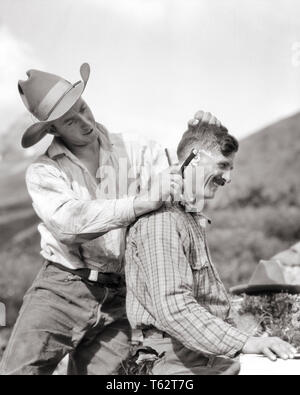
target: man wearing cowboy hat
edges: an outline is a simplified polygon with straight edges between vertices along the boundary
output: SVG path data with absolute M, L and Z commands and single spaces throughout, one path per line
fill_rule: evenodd
M 96 122 L 91 110 L 81 97 L 89 78 L 90 69 L 88 64 L 82 64 L 80 71 L 82 80 L 73 84 L 56 75 L 36 70 L 29 70 L 27 81 L 19 81 L 18 89 L 27 110 L 39 120 L 27 129 L 22 138 L 23 148 L 31 147 L 48 134 L 54 135 L 54 139 L 46 153 L 29 166 L 26 176 L 26 183 L 36 212 L 42 222 L 38 228 L 41 235 L 41 254 L 44 259 L 44 265 L 27 294 L 1 364 L 0 370 L 2 374 L 52 374 L 60 361 L 69 353 L 69 374 L 113 374 L 128 352 L 129 325 L 125 314 L 125 286 L 123 270 L 123 261 L 126 227 L 138 217 L 159 208 L 165 200 L 178 194 L 182 187 L 182 179 L 177 167 L 168 168 L 164 152 L 155 144 L 135 144 L 126 142 L 121 135 L 110 134 L 102 125 Z M 220 124 L 211 114 L 200 113 L 190 126 L 203 122 Z

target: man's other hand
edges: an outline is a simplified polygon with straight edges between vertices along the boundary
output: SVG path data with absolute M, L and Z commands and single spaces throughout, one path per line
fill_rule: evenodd
M 288 343 L 276 337 L 250 337 L 244 347 L 242 351 L 245 354 L 261 354 L 266 356 L 272 361 L 276 361 L 278 357 L 284 360 L 293 359 L 298 351 L 292 346 Z
M 201 124 L 216 125 L 217 127 L 221 127 L 222 129 L 227 130 L 215 116 L 209 112 L 199 111 L 195 114 L 195 115 L 188 123 L 188 127 L 193 129 L 201 125 Z

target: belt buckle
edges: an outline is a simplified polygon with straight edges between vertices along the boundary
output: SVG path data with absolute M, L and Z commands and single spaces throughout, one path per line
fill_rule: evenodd
M 133 329 L 132 332 L 131 337 L 131 341 L 132 345 L 138 345 L 143 343 L 144 338 L 142 330 L 138 329 Z
M 164 337 L 164 333 L 158 330 L 154 329 L 147 329 L 143 331 L 144 337 L 146 339 L 150 339 L 154 340 L 163 339 Z
M 89 275 L 88 280 L 92 282 L 98 282 L 98 271 L 94 270 L 90 270 L 90 274 Z

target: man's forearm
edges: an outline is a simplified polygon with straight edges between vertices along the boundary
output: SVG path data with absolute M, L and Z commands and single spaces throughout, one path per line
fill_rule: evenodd
M 187 294 L 180 294 L 176 295 L 171 295 L 161 300 L 160 306 L 157 312 L 157 316 L 165 331 L 175 338 L 186 347 L 194 351 L 216 355 L 223 355 L 229 357 L 233 357 L 242 350 L 249 337 L 248 335 L 240 331 L 219 318 L 211 314 L 204 307 L 200 306 L 194 298 Z M 172 308 L 167 306 L 174 306 Z
M 148 201 L 140 196 L 136 196 L 133 200 L 133 208 L 134 216 L 128 219 L 125 219 L 124 227 L 131 224 L 127 222 L 128 220 L 132 222 L 138 217 L 153 211 L 159 208 L 162 203 Z M 74 236 L 73 242 L 80 244 L 89 241 L 93 240 L 103 235 L 107 232 L 102 230 L 97 229 L 99 224 L 94 229 L 90 226 L 90 233 L 77 232 Z M 129 203 L 130 205 L 130 200 Z
M 162 204 L 162 202 L 153 202 L 145 199 L 143 196 L 139 195 L 134 199 L 133 206 L 136 218 L 137 217 L 139 217 L 143 215 L 153 211 L 159 208 Z
M 83 243 L 87 241 L 95 239 L 112 230 L 126 227 L 135 220 L 135 215 L 133 207 L 133 198 L 129 198 L 116 200 L 100 200 L 82 201 L 73 199 L 65 202 L 61 206 L 50 211 L 48 207 L 34 205 L 37 214 L 42 220 L 54 236 L 61 242 L 65 244 Z

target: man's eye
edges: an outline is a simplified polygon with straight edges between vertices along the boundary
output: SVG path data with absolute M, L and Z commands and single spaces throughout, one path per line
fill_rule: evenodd
M 84 106 L 82 107 L 81 107 L 80 111 L 81 113 L 85 111 L 86 109 L 86 107 Z
M 67 124 L 69 126 L 71 126 L 73 123 L 73 121 L 68 121 Z

